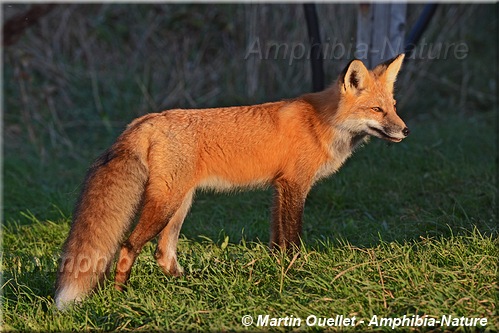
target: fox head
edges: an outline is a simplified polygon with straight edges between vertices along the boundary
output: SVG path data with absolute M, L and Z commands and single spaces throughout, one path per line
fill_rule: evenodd
M 393 96 L 394 84 L 404 58 L 404 53 L 377 66 L 370 72 L 360 60 L 354 60 L 349 63 L 337 81 L 340 97 L 338 112 L 341 119 L 339 123 L 341 128 L 355 134 L 365 134 L 370 135 L 393 142 L 399 142 L 407 136 L 410 131 L 396 112 L 396 102 Z

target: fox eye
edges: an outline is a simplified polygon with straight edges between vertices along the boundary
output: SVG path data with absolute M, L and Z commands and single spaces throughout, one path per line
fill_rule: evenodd
M 379 107 L 373 107 L 370 109 L 376 112 L 383 112 L 383 109 Z

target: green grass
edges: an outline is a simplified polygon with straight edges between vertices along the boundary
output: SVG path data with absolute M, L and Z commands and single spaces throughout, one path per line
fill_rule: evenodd
M 486 317 L 489 321 L 487 328 L 493 331 L 498 329 L 495 306 L 497 302 L 497 239 L 482 236 L 476 231 L 465 236 L 425 238 L 418 242 L 382 242 L 375 247 L 359 248 L 346 243 L 341 246 L 325 243 L 320 251 L 303 247 L 301 256 L 292 261 L 288 258 L 272 254 L 261 243 L 218 244 L 208 240 L 202 242 L 184 239 L 180 243 L 180 261 L 186 269 L 186 276 L 177 279 L 166 277 L 157 269 L 149 245 L 140 257 L 132 275 L 127 293 L 116 293 L 110 284 L 79 305 L 63 313 L 54 309 L 50 293 L 56 261 L 46 257 L 46 244 L 40 245 L 39 232 L 49 235 L 59 232 L 60 239 L 64 230 L 60 225 L 40 224 L 28 230 L 16 230 L 25 240 L 24 245 L 33 244 L 30 250 L 18 251 L 12 262 L 16 267 L 9 268 L 4 287 L 4 313 L 5 327 L 23 330 L 143 329 L 154 330 L 243 330 L 240 321 L 243 315 L 280 317 L 291 316 L 302 318 L 312 315 L 327 317 L 337 314 L 356 317 L 367 322 L 374 315 L 392 317 L 417 314 L 438 318 L 443 315 Z M 48 237 L 53 249 L 57 242 Z
M 4 328 L 24 330 L 137 329 L 158 330 L 243 330 L 241 319 L 243 315 L 279 317 L 292 316 L 305 319 L 309 315 L 328 317 L 338 314 L 366 320 L 362 327 L 390 331 L 388 327 L 367 327 L 371 316 L 400 317 L 408 315 L 487 317 L 490 332 L 499 329 L 497 318 L 497 259 L 499 255 L 495 209 L 495 144 L 488 138 L 494 136 L 493 114 L 464 119 L 456 117 L 449 121 L 436 121 L 430 126 L 420 123 L 411 124 L 414 132 L 404 143 L 389 146 L 376 139 L 357 152 L 338 174 L 316 186 L 311 192 L 305 211 L 304 246 L 298 259 L 270 253 L 266 247 L 271 193 L 267 191 L 221 194 L 199 193 L 185 224 L 179 248 L 179 261 L 185 269 L 185 276 L 177 279 L 164 276 L 153 259 L 153 244 L 149 244 L 140 255 L 132 273 L 129 290 L 125 293 L 115 292 L 110 283 L 79 305 L 62 314 L 54 309 L 52 296 L 59 250 L 69 229 L 70 219 L 61 211 L 56 219 L 40 219 L 28 212 L 21 213 L 4 226 L 3 287 Z

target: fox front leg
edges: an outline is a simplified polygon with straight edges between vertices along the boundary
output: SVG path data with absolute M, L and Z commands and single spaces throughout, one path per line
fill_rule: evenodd
M 275 190 L 272 227 L 270 247 L 278 247 L 284 250 L 289 250 L 296 246 L 300 245 L 301 234 L 302 230 L 302 221 L 305 201 L 308 191 L 298 184 L 284 179 L 280 179 L 275 182 Z

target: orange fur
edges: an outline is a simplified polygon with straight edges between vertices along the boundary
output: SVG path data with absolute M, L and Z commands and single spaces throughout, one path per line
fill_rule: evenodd
M 56 285 L 56 304 L 62 309 L 70 302 L 80 300 L 104 279 L 121 244 L 115 274 L 116 289 L 122 289 L 129 277 L 133 263 L 144 244 L 159 234 L 158 246 L 155 257 L 165 274 L 179 275 L 183 272 L 176 259 L 176 246 L 181 226 L 190 206 L 196 189 L 228 190 L 273 185 L 276 189 L 271 240 L 271 245 L 287 249 L 298 244 L 302 226 L 302 215 L 305 199 L 310 189 L 316 181 L 337 171 L 358 145 L 364 143 L 370 135 L 397 142 L 410 133 L 396 113 L 393 98 L 393 85 L 404 56 L 399 56 L 369 72 L 359 60 L 352 61 L 335 83 L 325 91 L 288 100 L 251 106 L 190 110 L 177 109 L 146 115 L 133 121 L 120 136 L 114 145 L 95 162 L 88 172 L 73 218 L 71 230 L 64 247 Z M 128 239 L 124 238 L 138 209 L 141 209 L 140 219 Z

